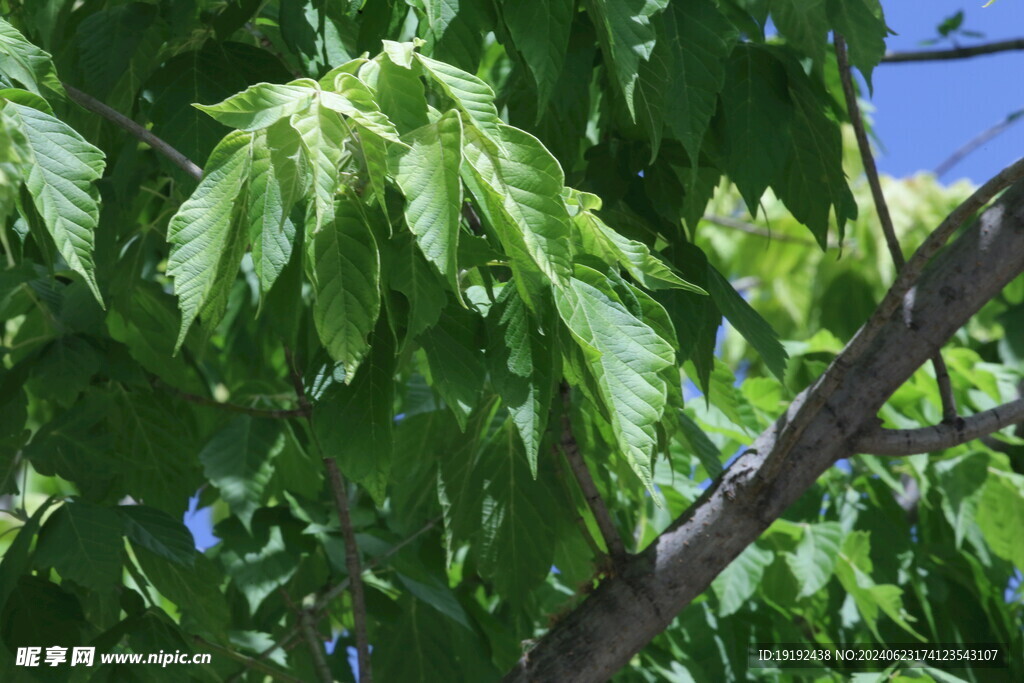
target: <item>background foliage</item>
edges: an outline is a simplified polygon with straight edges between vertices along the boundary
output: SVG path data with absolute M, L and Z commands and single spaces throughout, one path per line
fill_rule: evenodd
M 888 33 L 877 1 L 693 0 L 274 2 L 5 0 L 0 28 L 0 187 L 5 265 L 0 274 L 0 460 L 7 511 L 0 579 L 2 663 L 9 668 L 18 645 L 90 644 L 102 651 L 214 651 L 214 663 L 188 672 L 200 680 L 262 679 L 225 651 L 254 658 L 283 640 L 265 659 L 276 670 L 314 681 L 313 657 L 294 633 L 294 603 L 307 606 L 346 577 L 345 546 L 320 458 L 334 457 L 349 482 L 352 519 L 363 558 L 374 668 L 379 680 L 494 680 L 512 665 L 529 643 L 586 596 L 609 568 L 595 520 L 558 446 L 576 440 L 628 549 L 644 548 L 821 371 L 873 309 L 893 275 L 856 162 L 842 144 L 846 112 L 827 32 L 842 31 L 868 88 Z M 865 456 L 835 466 L 618 675 L 623 680 L 729 680 L 777 674 L 746 668 L 748 642 L 1001 642 L 1021 654 L 1024 494 L 1020 439 L 1009 432 L 949 451 L 888 461 Z M 959 405 L 978 411 L 1015 398 L 1024 366 L 1024 281 L 1019 278 L 952 340 L 946 353 Z M 901 240 L 916 245 L 970 190 L 921 177 L 886 184 Z M 880 417 L 896 428 L 937 423 L 942 409 L 929 366 L 893 395 Z M 352 681 L 353 607 L 346 593 L 327 604 L 317 623 L 333 677 Z M 202 181 L 68 97 L 73 86 L 142 124 L 204 169 Z M 213 509 L 217 545 L 199 553 L 181 519 L 192 495 Z M 97 680 L 163 679 L 159 669 L 106 667 L 87 672 Z M 934 680 L 990 680 L 991 672 L 914 670 L 901 675 Z M 74 671 L 60 668 L 16 673 L 54 680 Z

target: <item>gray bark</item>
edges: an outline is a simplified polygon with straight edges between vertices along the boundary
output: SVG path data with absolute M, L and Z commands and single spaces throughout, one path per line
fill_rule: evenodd
M 630 557 L 617 574 L 602 583 L 580 606 L 556 625 L 507 675 L 505 681 L 603 681 L 616 672 L 711 584 L 712 580 L 815 482 L 837 459 L 854 454 L 856 441 L 878 428 L 877 412 L 890 395 L 983 305 L 1024 269 L 1024 183 L 1016 184 L 949 248 L 938 255 L 903 299 L 902 314 L 892 315 L 864 353 L 846 370 L 830 367 L 839 383 L 798 436 L 776 476 L 765 482 L 757 471 L 774 450 L 785 424 L 829 382 L 820 381 L 797 397 L 787 411 L 690 508 L 640 554 Z

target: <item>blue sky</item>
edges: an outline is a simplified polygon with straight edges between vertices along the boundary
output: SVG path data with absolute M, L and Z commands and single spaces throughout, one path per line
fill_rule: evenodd
M 998 122 L 1011 112 L 1024 108 L 1024 50 L 955 61 L 879 65 L 874 74 L 873 117 L 880 144 L 878 163 L 882 172 L 903 177 L 919 170 L 932 170 L 969 139 Z M 999 0 L 989 7 L 983 8 L 985 0 L 882 0 L 888 26 L 900 35 L 890 37 L 887 43 L 890 50 L 923 49 L 919 42 L 937 36 L 936 26 L 945 18 L 962 9 L 965 16 L 963 28 L 984 33 L 984 39 L 965 38 L 958 41 L 960 46 L 1024 36 L 1024 3 L 1020 0 Z M 1023 118 L 1008 130 L 961 162 L 943 180 L 950 181 L 965 177 L 981 183 L 1024 154 L 1024 122 Z

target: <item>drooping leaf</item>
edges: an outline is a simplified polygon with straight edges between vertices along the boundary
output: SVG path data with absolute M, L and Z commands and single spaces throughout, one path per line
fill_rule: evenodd
M 249 221 L 249 240 L 252 246 L 252 259 L 262 292 L 268 292 L 289 261 L 294 250 L 297 228 L 291 216 L 292 210 L 302 193 L 305 177 L 304 159 L 301 152 L 301 140 L 294 130 L 284 122 L 278 122 L 254 138 L 251 165 L 246 196 L 246 214 Z
M 102 304 L 102 297 L 95 279 L 93 253 L 95 238 L 94 234 L 99 221 L 99 194 L 93 183 L 102 177 L 105 164 L 103 152 L 89 143 L 65 123 L 39 110 L 9 101 L 3 107 L 3 116 L 19 128 L 23 136 L 25 161 L 24 178 L 35 205 L 58 249 L 67 264 L 84 278 L 97 300 Z
M 337 114 L 322 106 L 313 106 L 307 111 L 294 115 L 290 119 L 290 124 L 299 134 L 308 165 L 313 194 L 309 209 L 313 220 L 307 219 L 307 238 L 318 233 L 324 226 L 330 224 L 334 219 L 335 196 L 339 185 L 339 169 L 342 162 L 342 143 L 347 135 L 340 118 Z
M 651 21 L 651 17 L 668 7 L 668 0 L 638 0 L 634 2 L 618 2 L 614 0 L 587 0 L 586 6 L 598 31 L 598 36 L 605 59 L 615 77 L 615 82 L 622 91 L 629 113 L 635 118 L 634 92 L 640 63 L 649 59 L 655 47 L 656 33 Z
M 653 488 L 652 457 L 657 440 L 656 425 L 663 415 L 667 398 L 667 385 L 659 373 L 674 362 L 675 353 L 670 344 L 655 333 L 649 325 L 628 311 L 610 290 L 609 284 L 602 274 L 587 267 L 578 266 L 567 287 L 555 291 L 555 301 L 561 318 L 581 348 L 599 388 L 601 399 L 608 409 L 617 445 L 645 486 Z
M 117 514 L 110 508 L 83 502 L 66 503 L 52 514 L 42 527 L 33 560 L 36 567 L 53 567 L 63 578 L 99 591 L 110 590 L 120 581 L 123 557 L 122 524 Z
M 757 311 L 749 305 L 730 283 L 714 267 L 708 264 L 708 290 L 717 307 L 742 336 L 748 341 L 761 356 L 769 370 L 779 379 L 783 381 L 788 355 L 778 339 L 778 335 Z
M 398 133 L 391 121 L 381 111 L 372 92 L 362 81 L 349 73 L 340 73 L 335 80 L 336 91 L 326 91 L 321 94 L 320 99 L 324 107 L 345 115 L 366 129 L 383 139 L 393 142 L 399 142 Z
M 50 55 L 26 39 L 21 33 L 5 20 L 0 19 L 0 73 L 15 80 L 34 93 L 43 97 L 64 96 L 64 90 L 56 73 Z
M 309 260 L 315 276 L 314 283 L 315 298 L 313 315 L 319 337 L 334 360 L 345 364 L 349 381 L 369 347 L 367 339 L 373 329 L 380 311 L 380 258 L 373 234 L 352 200 L 344 199 L 337 202 L 335 220 L 314 236 L 310 246 Z
M 179 521 L 160 509 L 144 505 L 127 505 L 116 508 L 124 523 L 124 534 L 131 542 L 167 559 L 182 565 L 193 565 L 196 554 L 194 540 L 188 529 Z
M 262 501 L 262 497 L 273 471 L 273 460 L 284 448 L 284 434 L 274 421 L 242 415 L 229 421 L 203 448 L 199 454 L 207 478 L 219 491 L 221 497 L 248 528 L 253 514 Z
M 423 254 L 448 281 L 453 291 L 461 297 L 461 290 L 458 279 L 457 249 L 461 222 L 462 194 L 460 171 L 462 160 L 462 128 L 458 112 L 450 111 L 437 121 L 407 134 L 402 140 L 410 146 L 395 156 L 392 165 L 396 180 L 406 198 L 405 209 L 406 220 Z
M 443 314 L 438 324 L 421 335 L 420 341 L 426 355 L 432 378 L 432 386 L 440 395 L 458 420 L 460 428 L 465 430 L 468 417 L 476 405 L 484 382 L 485 368 L 477 334 L 478 318 L 463 309 L 457 309 Z
M 850 61 L 864 76 L 870 91 L 872 88 L 872 74 L 874 67 L 880 63 L 885 53 L 885 39 L 889 32 L 884 19 L 882 8 L 878 0 L 827 0 L 828 15 L 833 27 L 845 37 L 848 43 Z
M 501 124 L 494 102 L 495 95 L 491 87 L 477 77 L 453 66 L 416 53 L 416 58 L 426 71 L 452 100 L 458 109 L 466 114 L 473 123 L 494 142 L 503 141 L 499 128 Z
M 514 286 L 505 285 L 486 317 L 489 340 L 487 357 L 491 378 L 503 402 L 510 412 L 524 446 L 533 478 L 537 477 L 537 460 L 546 425 L 555 382 L 556 343 L 542 335 Z
M 786 563 L 800 584 L 799 598 L 812 595 L 824 587 L 831 578 L 842 540 L 842 529 L 837 522 L 823 522 L 804 526 L 803 534 L 794 552 L 785 555 Z
M 559 78 L 565 58 L 573 18 L 574 0 L 541 0 L 534 2 L 517 2 L 513 0 L 502 3 L 502 16 L 518 51 L 522 54 L 537 84 L 538 98 L 538 111 L 543 111 Z
M 772 17 L 781 34 L 785 37 L 787 42 L 820 64 L 824 62 L 830 26 L 826 0 L 772 0 Z
M 557 199 L 562 191 L 564 176 L 557 162 L 537 139 L 520 130 L 501 125 L 497 130 L 501 143 L 500 147 L 471 127 L 465 129 L 464 159 L 469 165 L 463 175 L 475 181 L 467 184 L 513 259 L 528 257 L 552 283 L 562 284 L 570 274 L 571 248 L 568 215 L 563 203 Z
M 202 308 L 211 301 L 225 296 L 224 287 L 214 288 L 224 282 L 224 272 L 230 270 L 232 277 L 239 264 L 224 262 L 224 255 L 231 255 L 241 237 L 234 214 L 240 188 L 250 168 L 253 134 L 237 131 L 228 134 L 212 153 L 204 171 L 204 176 L 198 187 L 172 218 L 168 227 L 168 241 L 171 246 L 166 272 L 172 278 L 182 317 L 175 352 L 180 348 L 190 327 Z

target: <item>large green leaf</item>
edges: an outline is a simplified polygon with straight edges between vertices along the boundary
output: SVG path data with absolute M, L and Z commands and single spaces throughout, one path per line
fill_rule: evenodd
M 23 86 L 41 96 L 64 96 L 64 90 L 56 73 L 50 55 L 29 41 L 16 29 L 6 21 L 0 18 L 0 73 L 19 82 Z
M 292 116 L 290 122 L 293 128 L 299 133 L 307 160 L 313 194 L 308 211 L 312 217 L 312 222 L 307 217 L 307 226 L 314 235 L 334 220 L 335 196 L 339 186 L 339 171 L 342 161 L 342 145 L 347 133 L 338 114 L 322 106 L 313 106 L 309 110 Z
M 420 128 L 404 136 L 402 140 L 410 146 L 395 156 L 392 163 L 394 176 L 406 199 L 405 212 L 406 221 L 424 255 L 448 281 L 453 291 L 461 296 L 458 275 L 457 253 L 462 211 L 462 186 L 460 178 L 462 159 L 462 127 L 458 112 L 449 111 L 436 122 Z
M 145 41 L 148 37 L 147 32 L 155 23 L 159 14 L 156 6 L 139 2 L 133 2 L 128 4 L 107 8 L 94 13 L 82 20 L 76 31 L 78 54 L 77 64 L 85 80 L 80 86 L 98 99 L 105 100 L 125 73 L 132 68 L 137 52 L 145 48 Z
M 1019 532 L 1024 522 L 1024 477 L 1015 473 L 1001 472 L 991 472 L 984 486 L 978 506 L 976 520 L 989 546 L 996 555 L 1012 563 L 1017 567 L 1024 566 L 1024 543 Z
M 86 587 L 101 591 L 111 589 L 120 582 L 123 557 L 122 524 L 117 514 L 110 508 L 84 502 L 66 503 L 51 515 L 41 529 L 33 561 L 36 567 L 53 567 L 63 579 L 68 579 Z
M 174 291 L 178 298 L 182 319 L 175 350 L 180 348 L 192 323 L 205 305 L 226 295 L 223 284 L 219 289 L 214 286 L 224 282 L 222 271 L 229 271 L 233 275 L 239 263 L 224 262 L 224 256 L 232 253 L 237 246 L 236 242 L 244 238 L 236 228 L 235 209 L 243 183 L 249 171 L 252 153 L 252 134 L 236 131 L 226 136 L 210 156 L 201 183 L 172 218 L 168 227 L 168 241 L 171 246 L 166 273 L 173 279 Z
M 823 522 L 804 526 L 802 536 L 794 552 L 785 555 L 786 562 L 800 584 L 800 591 L 797 597 L 810 596 L 825 587 L 832 575 L 842 540 L 843 532 L 838 522 Z
M 787 42 L 820 64 L 824 62 L 830 26 L 827 10 L 827 0 L 772 0 L 771 9 L 774 22 Z
M 477 77 L 453 66 L 416 53 L 416 57 L 431 77 L 439 84 L 441 88 L 453 101 L 460 111 L 465 113 L 475 125 L 494 141 L 503 140 L 499 129 L 500 121 L 494 102 L 494 93 L 490 86 Z
M 337 202 L 335 220 L 314 236 L 310 246 L 310 262 L 314 275 L 315 300 L 313 310 L 314 320 L 319 337 L 332 358 L 346 365 L 346 377 L 349 381 L 369 347 L 367 339 L 374 327 L 380 311 L 380 258 L 375 240 L 353 200 L 343 199 Z
M 182 613 L 182 627 L 220 640 L 230 620 L 230 611 L 220 586 L 222 577 L 213 561 L 201 554 L 196 556 L 194 566 L 185 566 L 168 560 L 142 547 L 134 546 L 134 553 L 139 565 L 146 577 L 160 593 L 175 604 Z
M 531 317 L 522 299 L 514 286 L 505 284 L 487 315 L 488 339 L 487 359 L 492 381 L 512 417 L 525 448 L 532 476 L 537 477 L 537 458 L 546 427 L 555 381 L 556 345 L 549 330 L 546 337 Z
M 20 576 L 29 570 L 31 557 L 30 548 L 40 527 L 43 517 L 52 505 L 57 501 L 53 498 L 47 498 L 33 513 L 18 531 L 16 536 L 5 551 L 0 566 L 0 609 L 2 609 L 8 597 L 15 587 Z
M 105 164 L 103 152 L 89 143 L 65 123 L 39 110 L 7 101 L 3 108 L 3 115 L 21 132 L 25 182 L 37 209 L 63 258 L 72 269 L 82 275 L 98 301 L 103 302 L 94 275 L 93 251 L 95 240 L 94 233 L 99 221 L 99 194 L 93 182 L 102 177 Z
M 483 386 L 486 369 L 484 365 L 477 330 L 479 319 L 471 313 L 462 309 L 450 310 L 441 317 L 440 322 L 419 337 L 427 359 L 431 375 L 431 385 L 440 395 L 458 420 L 460 428 L 465 430 L 468 417 L 476 405 Z
M 502 15 L 517 50 L 521 53 L 537 85 L 538 97 L 537 110 L 543 111 L 559 78 L 565 58 L 574 12 L 574 0 L 540 0 L 529 2 L 506 0 L 502 5 Z
M 309 106 L 317 94 L 317 83 L 309 79 L 301 79 L 288 84 L 259 83 L 214 105 L 195 104 L 196 108 L 206 113 L 225 126 L 247 131 L 253 131 L 265 128 L 285 117 L 301 112 Z
M 562 284 L 570 274 L 572 253 L 568 213 L 559 198 L 564 182 L 564 176 L 558 163 L 537 139 L 518 129 L 502 125 L 497 129 L 502 145 L 498 145 L 471 127 L 465 129 L 464 157 L 468 164 L 472 182 L 469 187 L 513 259 L 520 255 L 520 266 L 525 268 L 522 257 L 530 258 L 552 283 Z
M 160 509 L 144 505 L 127 505 L 116 508 L 124 523 L 124 534 L 131 542 L 167 559 L 182 565 L 191 565 L 195 562 L 196 553 L 193 536 L 183 523 Z
M 399 142 L 398 133 L 393 124 L 381 110 L 372 91 L 359 79 L 349 73 L 340 73 L 335 80 L 336 92 L 327 91 L 321 92 L 320 99 L 324 107 L 345 115 L 362 127 L 383 139 L 394 142 Z
M 872 74 L 874 67 L 880 63 L 885 54 L 885 39 L 889 32 L 884 19 L 882 8 L 878 0 L 827 0 L 827 11 L 833 27 L 842 34 L 848 43 L 850 61 L 864 76 L 870 91 L 872 87 Z
M 273 460 L 284 448 L 285 436 L 279 425 L 273 421 L 242 415 L 233 419 L 214 435 L 198 455 L 207 478 L 219 491 L 221 497 L 248 528 L 253 514 L 262 501 L 264 492 L 273 472 Z
M 586 6 L 597 29 L 602 51 L 616 82 L 623 94 L 630 114 L 635 117 L 634 91 L 641 63 L 649 59 L 655 47 L 656 32 L 650 18 L 668 7 L 668 0 L 587 0 Z
M 748 547 L 713 580 L 711 587 L 719 601 L 718 614 L 724 617 L 735 613 L 745 605 L 753 596 L 760 584 L 766 568 L 771 564 L 774 558 L 773 552 L 753 544 Z
M 555 291 L 555 300 L 560 316 L 582 350 L 608 410 L 617 446 L 648 489 L 653 488 L 652 459 L 657 440 L 656 426 L 665 411 L 668 387 L 660 372 L 674 363 L 675 352 L 670 343 L 659 336 L 648 324 L 631 313 L 611 290 L 610 282 L 598 272 L 583 266 L 577 266 L 575 275 L 566 287 Z
M 289 261 L 293 251 L 297 228 L 291 216 L 292 210 L 301 197 L 306 176 L 299 135 L 282 120 L 255 137 L 246 198 L 246 213 L 249 223 L 248 231 L 254 268 L 264 294 L 270 289 Z
M 715 304 L 735 328 L 754 348 L 761 356 L 769 370 L 779 379 L 783 381 L 788 356 L 777 335 L 768 322 L 752 307 L 743 298 L 729 282 L 714 267 L 708 264 L 708 290 Z
M 294 554 L 286 545 L 280 527 L 275 526 L 264 536 L 266 543 L 262 545 L 258 543 L 247 543 L 245 547 L 236 548 L 236 544 L 229 544 L 221 552 L 219 557 L 238 590 L 245 596 L 251 614 L 255 614 L 258 608 L 265 598 L 288 581 L 298 569 L 298 563 Z M 218 532 L 222 531 L 219 524 Z

